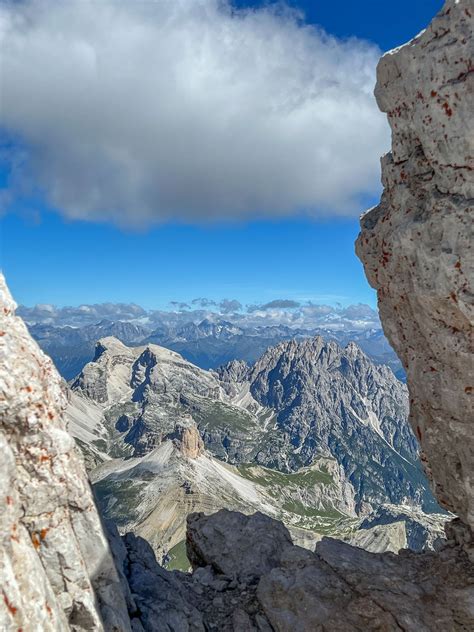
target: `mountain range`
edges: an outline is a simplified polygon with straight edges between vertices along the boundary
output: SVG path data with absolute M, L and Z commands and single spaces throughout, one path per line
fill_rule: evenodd
M 127 345 L 139 345 L 154 343 L 178 352 L 185 358 L 201 368 L 214 369 L 232 360 L 241 359 L 251 363 L 256 361 L 267 348 L 285 340 L 310 338 L 319 335 L 328 340 L 334 340 L 345 346 L 350 341 L 355 341 L 375 362 L 389 365 L 400 379 L 404 380 L 404 374 L 399 361 L 387 341 L 380 327 L 368 327 L 373 321 L 366 321 L 366 327 L 355 328 L 356 321 L 344 321 L 338 329 L 328 323 L 316 328 L 294 327 L 284 324 L 263 325 L 240 321 L 240 324 L 219 318 L 209 312 L 203 320 L 181 322 L 182 316 L 175 322 L 172 317 L 163 318 L 161 322 L 145 322 L 141 319 L 125 320 L 105 320 L 79 325 L 77 317 L 71 319 L 76 325 L 45 322 L 28 321 L 30 332 L 46 353 L 51 356 L 61 374 L 68 380 L 74 377 L 93 356 L 95 343 L 101 337 L 114 336 Z
M 93 358 L 70 383 L 70 401 L 67 413 L 69 428 L 84 453 L 97 497 L 105 515 L 114 520 L 121 530 L 131 530 L 148 539 L 157 553 L 167 559 L 182 559 L 186 515 L 192 511 L 210 512 L 225 507 L 247 513 L 258 510 L 284 521 L 297 542 L 309 545 L 326 533 L 349 537 L 362 521 L 386 504 L 407 515 L 439 511 L 419 463 L 416 443 L 407 421 L 407 390 L 388 367 L 376 364 L 353 342 L 345 347 L 319 337 L 285 341 L 267 349 L 253 365 L 236 359 L 215 370 L 202 369 L 175 352 L 152 343 L 131 347 L 110 336 L 98 341 Z M 378 517 L 365 525 L 370 530 L 391 521 Z M 432 521 L 439 525 L 445 518 L 438 516 Z

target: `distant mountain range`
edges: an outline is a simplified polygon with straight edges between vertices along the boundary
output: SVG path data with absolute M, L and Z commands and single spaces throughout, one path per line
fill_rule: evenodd
M 176 351 L 188 360 L 205 369 L 215 368 L 232 360 L 244 360 L 251 363 L 258 359 L 267 348 L 285 340 L 309 338 L 319 334 L 326 340 L 334 340 L 344 345 L 353 340 L 376 362 L 389 365 L 400 379 L 404 380 L 404 374 L 399 361 L 379 327 L 368 326 L 373 321 L 366 321 L 366 327 L 362 327 L 361 321 L 339 320 L 336 328 L 334 320 L 316 328 L 294 327 L 283 324 L 253 324 L 240 317 L 238 323 L 223 319 L 208 313 L 205 318 L 197 322 L 190 320 L 182 322 L 183 314 L 176 318 L 169 314 L 157 323 L 157 315 L 151 323 L 147 319 L 119 320 L 106 320 L 81 325 L 57 324 L 63 319 L 56 319 L 55 323 L 28 321 L 30 332 L 45 352 L 51 356 L 61 374 L 67 379 L 73 378 L 93 356 L 95 341 L 102 337 L 113 336 L 128 345 L 157 344 Z M 73 320 L 77 323 L 77 315 Z
M 98 341 L 93 358 L 70 384 L 69 428 L 84 453 L 99 501 L 106 516 L 115 520 L 121 529 L 132 530 L 147 538 L 161 556 L 183 545 L 185 517 L 191 511 L 214 511 L 222 506 L 247 512 L 259 509 L 286 522 L 297 541 L 310 543 L 325 533 L 348 535 L 363 519 L 386 503 L 395 508 L 391 513 L 411 515 L 409 524 L 418 524 L 423 511 L 439 511 L 418 460 L 417 445 L 407 421 L 407 389 L 386 366 L 376 365 L 352 342 L 344 348 L 333 341 L 325 342 L 322 337 L 285 341 L 268 348 L 254 364 L 234 360 L 214 371 L 204 370 L 172 351 L 151 343 L 130 347 L 111 336 Z M 186 329 L 186 336 L 197 338 L 207 331 L 213 339 L 236 335 L 233 325 L 206 323 L 201 327 Z M 388 522 L 380 517 L 369 522 L 370 528 Z
M 207 319 L 213 322 L 225 320 L 244 328 L 274 325 L 286 325 L 293 329 L 298 327 L 308 330 L 318 327 L 325 327 L 329 329 L 343 329 L 358 330 L 380 327 L 378 313 L 368 305 L 363 304 L 351 305 L 345 308 L 314 304 L 310 302 L 302 303 L 291 300 L 276 300 L 268 303 L 243 306 L 238 301 L 225 299 L 219 303 L 202 298 L 193 300 L 190 304 L 173 302 L 171 310 L 147 310 L 135 304 L 108 303 L 59 308 L 53 305 L 41 304 L 33 307 L 19 306 L 17 312 L 28 324 L 42 324 L 79 327 L 97 323 L 104 320 L 137 322 L 145 326 L 151 331 L 161 325 L 172 327 L 180 327 L 191 322 L 198 323 Z

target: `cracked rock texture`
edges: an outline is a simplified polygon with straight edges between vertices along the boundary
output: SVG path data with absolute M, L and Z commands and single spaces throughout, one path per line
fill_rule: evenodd
M 207 630 L 211 622 L 218 630 L 233 632 L 274 630 L 278 632 L 316 632 L 383 631 L 430 632 L 434 630 L 465 631 L 474 629 L 474 567 L 461 547 L 450 544 L 439 553 L 429 552 L 421 554 L 406 550 L 397 555 L 393 553 L 372 553 L 331 538 L 323 538 L 312 552 L 292 544 L 289 533 L 281 523 L 259 513 L 252 516 L 222 510 L 211 516 L 192 514 L 188 519 L 187 550 L 195 571 L 187 580 L 191 602 L 199 603 L 195 595 L 196 585 L 204 582 L 210 592 L 199 592 L 201 602 L 199 606 Z M 236 609 L 247 615 L 246 624 L 239 628 L 234 619 Z M 237 584 L 248 601 L 236 600 L 231 588 Z M 212 595 L 221 592 L 218 601 Z
M 380 314 L 385 333 L 403 362 L 410 395 L 410 422 L 421 444 L 427 473 L 431 478 L 436 497 L 445 508 L 458 515 L 467 527 L 462 538 L 471 539 L 474 522 L 474 435 L 473 288 L 474 256 L 472 251 L 474 218 L 474 79 L 473 52 L 474 4 L 472 0 L 448 0 L 427 29 L 406 45 L 383 56 L 378 65 L 376 95 L 379 106 L 387 115 L 392 131 L 392 151 L 382 158 L 382 177 L 384 190 L 380 204 L 362 216 L 360 235 L 355 246 L 370 283 L 377 291 Z
M 191 417 L 184 420 L 176 426 L 174 433 L 170 436 L 173 440 L 176 446 L 184 456 L 191 459 L 195 459 L 204 454 L 204 443 Z
M 125 594 L 95 506 L 82 460 L 76 453 L 73 440 L 66 431 L 62 416 L 66 401 L 60 378 L 52 364 L 31 338 L 23 322 L 13 314 L 16 307 L 0 275 L 0 358 L 2 369 L 0 373 L 0 501 L 2 507 L 0 513 L 0 629 L 5 632 L 21 630 L 27 632 L 69 630 L 130 630 Z

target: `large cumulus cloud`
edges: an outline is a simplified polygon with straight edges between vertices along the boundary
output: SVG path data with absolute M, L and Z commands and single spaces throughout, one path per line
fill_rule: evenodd
M 7 147 L 13 170 L 9 188 L 31 195 L 32 186 L 43 193 L 49 203 L 69 217 L 141 225 L 170 220 L 189 222 L 296 213 L 350 215 L 361 211 L 361 198 L 378 190 L 378 158 L 388 144 L 387 127 L 374 102 L 372 91 L 379 52 L 375 46 L 354 39 L 342 42 L 302 22 L 290 10 L 266 8 L 241 11 L 219 0 L 70 0 L 63 2 L 43 0 L 4 3 L 0 9 L 2 103 L 0 124 L 14 142 Z

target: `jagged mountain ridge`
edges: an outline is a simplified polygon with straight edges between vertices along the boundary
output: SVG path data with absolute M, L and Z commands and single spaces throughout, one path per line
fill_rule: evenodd
M 224 319 L 207 316 L 202 320 L 179 323 L 164 321 L 153 328 L 150 323 L 103 319 L 95 324 L 90 323 L 80 326 L 61 325 L 45 322 L 30 322 L 30 332 L 40 345 L 52 358 L 61 374 L 68 380 L 76 376 L 93 357 L 95 343 L 100 337 L 113 336 L 128 345 L 157 344 L 180 353 L 183 357 L 202 368 L 213 369 L 232 360 L 241 359 L 253 363 L 271 346 L 285 340 L 306 338 L 321 334 L 325 340 L 335 340 L 344 346 L 353 339 L 376 363 L 385 363 L 392 367 L 400 379 L 404 378 L 399 361 L 379 328 L 367 327 L 361 329 L 351 328 L 350 322 L 339 328 L 329 322 L 323 327 L 292 327 L 283 324 L 253 325 L 243 322 L 237 323 Z
M 327 451 L 343 466 L 347 476 L 355 488 L 358 502 L 373 501 L 377 504 L 386 502 L 387 488 L 393 503 L 403 501 L 403 495 L 430 510 L 436 509 L 419 464 L 416 441 L 406 421 L 408 414 L 407 388 L 399 382 L 388 367 L 374 365 L 355 343 L 350 343 L 343 349 L 335 342 L 325 343 L 320 337 L 308 340 L 285 342 L 267 351 L 249 371 L 250 393 L 262 405 L 277 411 L 277 426 L 284 437 L 287 450 L 274 453 L 268 464 L 280 468 L 286 466 L 292 468 L 309 464 L 316 451 Z
M 417 460 L 416 445 L 406 421 L 406 389 L 386 367 L 376 367 L 354 344 L 343 349 L 333 342 L 325 343 L 320 337 L 307 341 L 282 343 L 268 351 L 252 368 L 241 362 L 234 362 L 216 372 L 205 371 L 191 364 L 175 353 L 155 345 L 130 348 L 111 337 L 98 342 L 95 358 L 71 384 L 72 392 L 69 414 L 71 430 L 85 450 L 91 464 L 97 464 L 110 456 L 118 458 L 141 457 L 158 447 L 184 418 L 192 417 L 209 452 L 222 460 L 235 465 L 253 463 L 287 472 L 310 466 L 320 456 L 335 459 L 352 491 L 357 512 L 368 513 L 372 504 L 410 502 L 432 510 L 436 508 Z

